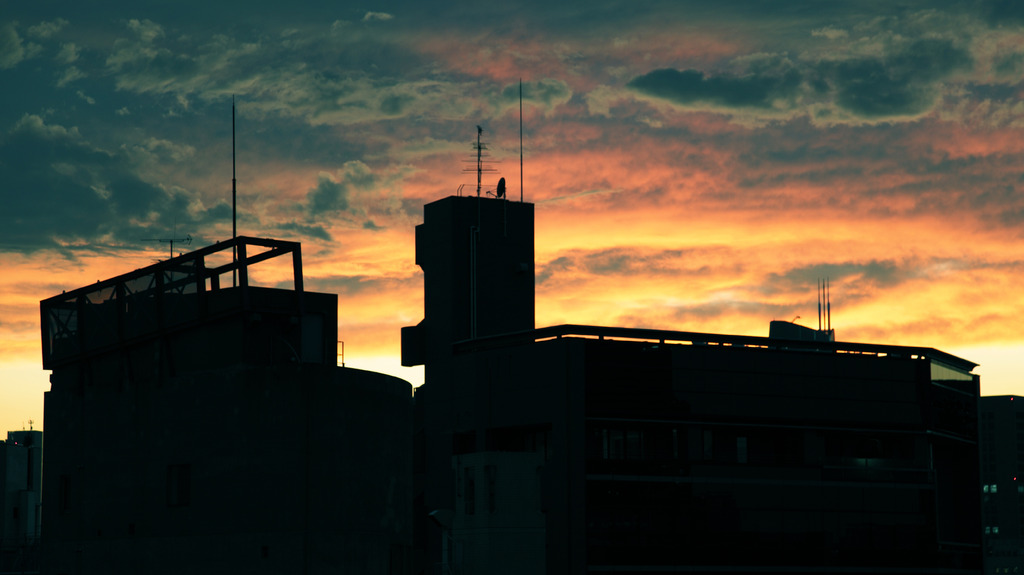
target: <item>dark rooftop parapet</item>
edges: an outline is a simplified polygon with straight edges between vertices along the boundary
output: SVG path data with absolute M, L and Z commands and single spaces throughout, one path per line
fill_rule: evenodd
M 40 301 L 43 368 L 50 369 L 130 342 L 155 336 L 168 330 L 186 327 L 224 310 L 210 309 L 208 294 L 234 288 L 232 277 L 222 281 L 222 276 L 237 273 L 238 305 L 231 306 L 234 311 L 248 309 L 251 304 L 248 267 L 282 255 L 292 254 L 294 297 L 291 303 L 300 315 L 303 310 L 303 291 L 300 242 L 239 236 L 150 266 Z M 237 255 L 228 263 L 210 266 L 208 257 L 237 249 Z M 251 248 L 267 248 L 257 253 Z
M 644 342 L 658 344 L 701 345 L 797 350 L 841 354 L 854 354 L 932 360 L 968 372 L 974 369 L 978 364 L 933 348 L 847 342 L 794 340 L 750 336 L 662 330 L 579 325 L 566 324 L 465 341 L 456 344 L 457 351 L 522 344 L 549 340 L 570 338 Z

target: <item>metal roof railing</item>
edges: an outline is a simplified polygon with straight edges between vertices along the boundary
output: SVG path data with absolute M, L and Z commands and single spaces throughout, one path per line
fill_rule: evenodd
M 283 255 L 292 254 L 295 303 L 301 313 L 303 288 L 300 244 L 296 242 L 239 236 L 150 266 L 40 301 L 43 368 L 47 369 L 112 349 L 129 342 L 157 335 L 170 328 L 182 328 L 208 317 L 207 295 L 222 290 L 221 277 L 226 274 L 237 275 L 241 310 L 250 307 L 249 266 Z M 213 266 L 208 265 L 211 257 L 229 250 L 234 252 L 229 263 Z M 252 248 L 267 248 L 256 253 Z
M 595 326 L 567 324 L 456 342 L 456 350 L 463 351 L 506 346 L 560 339 L 592 339 L 597 340 L 643 342 L 662 345 L 700 345 L 792 350 L 841 354 L 851 354 L 933 360 L 970 373 L 977 364 L 933 348 L 849 342 L 793 340 L 766 337 L 648 329 Z

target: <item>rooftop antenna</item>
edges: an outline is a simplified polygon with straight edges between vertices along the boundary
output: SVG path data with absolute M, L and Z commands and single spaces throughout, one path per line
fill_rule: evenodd
M 497 170 L 484 166 L 491 161 L 484 159 L 489 155 L 484 152 L 487 148 L 486 143 L 482 142 L 481 138 L 483 130 L 481 126 L 477 125 L 477 137 L 476 142 L 473 146 L 476 151 L 476 166 L 475 170 L 477 177 L 476 195 L 481 197 L 482 187 L 482 172 L 494 172 Z
M 481 142 L 482 131 L 483 131 L 481 126 L 477 125 L 477 140 L 476 144 L 477 158 L 477 186 L 476 193 L 478 197 L 481 195 L 481 191 L 482 171 L 483 167 L 482 160 L 482 154 L 483 146 Z
M 235 240 L 237 236 L 237 212 L 236 208 L 237 188 L 235 156 L 235 98 L 233 94 L 232 99 L 232 240 Z M 237 286 L 237 268 L 233 265 L 233 287 Z M 233 264 L 237 264 L 237 246 L 233 246 Z
M 520 201 L 523 202 L 523 122 L 522 102 L 523 100 L 522 80 L 520 77 L 519 88 L 519 118 L 520 152 Z
M 171 238 L 151 238 L 141 240 L 143 241 L 154 241 L 164 243 L 169 243 L 169 260 L 174 258 L 174 242 L 184 243 L 189 246 L 193 238 L 188 234 L 183 238 L 174 237 L 176 234 L 176 217 L 174 221 L 174 226 Z
M 145 239 L 142 241 L 155 241 L 165 243 L 169 243 L 169 260 L 174 258 L 174 242 L 184 243 L 189 246 L 193 238 L 188 234 L 183 238 L 161 238 Z
M 818 331 L 821 331 L 823 327 L 822 322 L 822 282 L 821 278 L 817 278 L 817 292 L 816 292 L 818 311 L 817 309 L 818 317 Z
M 819 331 L 826 331 L 831 332 L 831 316 L 830 293 L 830 278 L 819 278 L 817 282 L 818 315 Z
M 827 326 L 827 330 L 831 332 L 831 322 L 830 299 L 830 283 L 829 278 L 826 277 L 825 281 L 826 291 L 826 306 Z

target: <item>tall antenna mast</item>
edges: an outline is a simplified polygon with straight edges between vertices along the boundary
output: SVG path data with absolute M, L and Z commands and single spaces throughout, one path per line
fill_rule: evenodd
M 482 152 L 483 148 L 481 143 L 482 127 L 477 124 L 477 129 L 478 131 L 476 148 L 477 152 L 477 187 L 476 194 L 479 198 L 481 194 L 481 187 L 483 166 L 482 163 Z
M 520 188 L 521 194 L 520 201 L 523 202 L 523 123 L 523 116 L 522 99 L 523 101 L 522 93 L 522 80 L 520 77 L 519 94 L 519 108 L 520 156 Z
M 475 170 L 477 178 L 477 197 L 481 196 L 482 192 L 482 172 L 495 172 L 495 169 L 484 165 L 494 162 L 485 158 L 489 155 L 484 153 L 488 146 L 483 142 L 481 138 L 483 130 L 481 126 L 477 125 L 477 138 L 473 146 L 476 152 L 476 156 L 475 160 L 476 164 Z M 462 171 L 466 174 L 472 170 L 469 167 Z M 467 163 L 473 161 L 467 159 Z M 462 187 L 460 185 L 460 195 Z
M 818 324 L 818 330 L 821 331 L 823 327 L 822 314 L 822 279 L 818 277 L 817 282 L 817 302 Z
M 232 240 L 235 240 L 237 236 L 237 208 L 236 204 L 237 194 L 236 165 L 235 167 L 235 100 L 233 94 L 232 99 L 232 225 Z M 233 246 L 233 264 L 237 264 L 237 246 Z M 237 286 L 237 269 L 233 269 L 233 287 Z

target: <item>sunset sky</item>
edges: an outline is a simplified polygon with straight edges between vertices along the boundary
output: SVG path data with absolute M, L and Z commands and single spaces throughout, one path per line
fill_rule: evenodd
M 306 289 L 339 294 L 339 333 L 349 366 L 388 372 L 420 385 L 423 370 L 399 367 L 399 329 L 422 319 L 422 274 L 414 262 L 413 228 L 422 221 L 422 204 L 475 187 L 475 174 L 465 173 L 479 124 L 498 172 L 485 175 L 485 189 L 505 176 L 512 198 L 519 198 L 519 81 L 523 87 L 524 197 L 536 205 L 537 326 L 576 323 L 765 336 L 772 318 L 817 327 L 816 280 L 830 277 L 833 325 L 838 340 L 933 347 L 978 363 L 984 396 L 1024 392 L 1024 3 L 1008 1 L 717 1 L 459 2 L 283 3 L 174 0 L 142 3 L 8 2 L 0 11 L 0 432 L 42 423 L 48 372 L 41 370 L 39 300 L 167 258 L 168 245 L 151 239 L 192 236 L 192 249 L 231 237 L 231 102 L 236 98 L 239 234 L 302 241 Z M 255 279 L 274 286 L 278 277 L 267 272 Z

